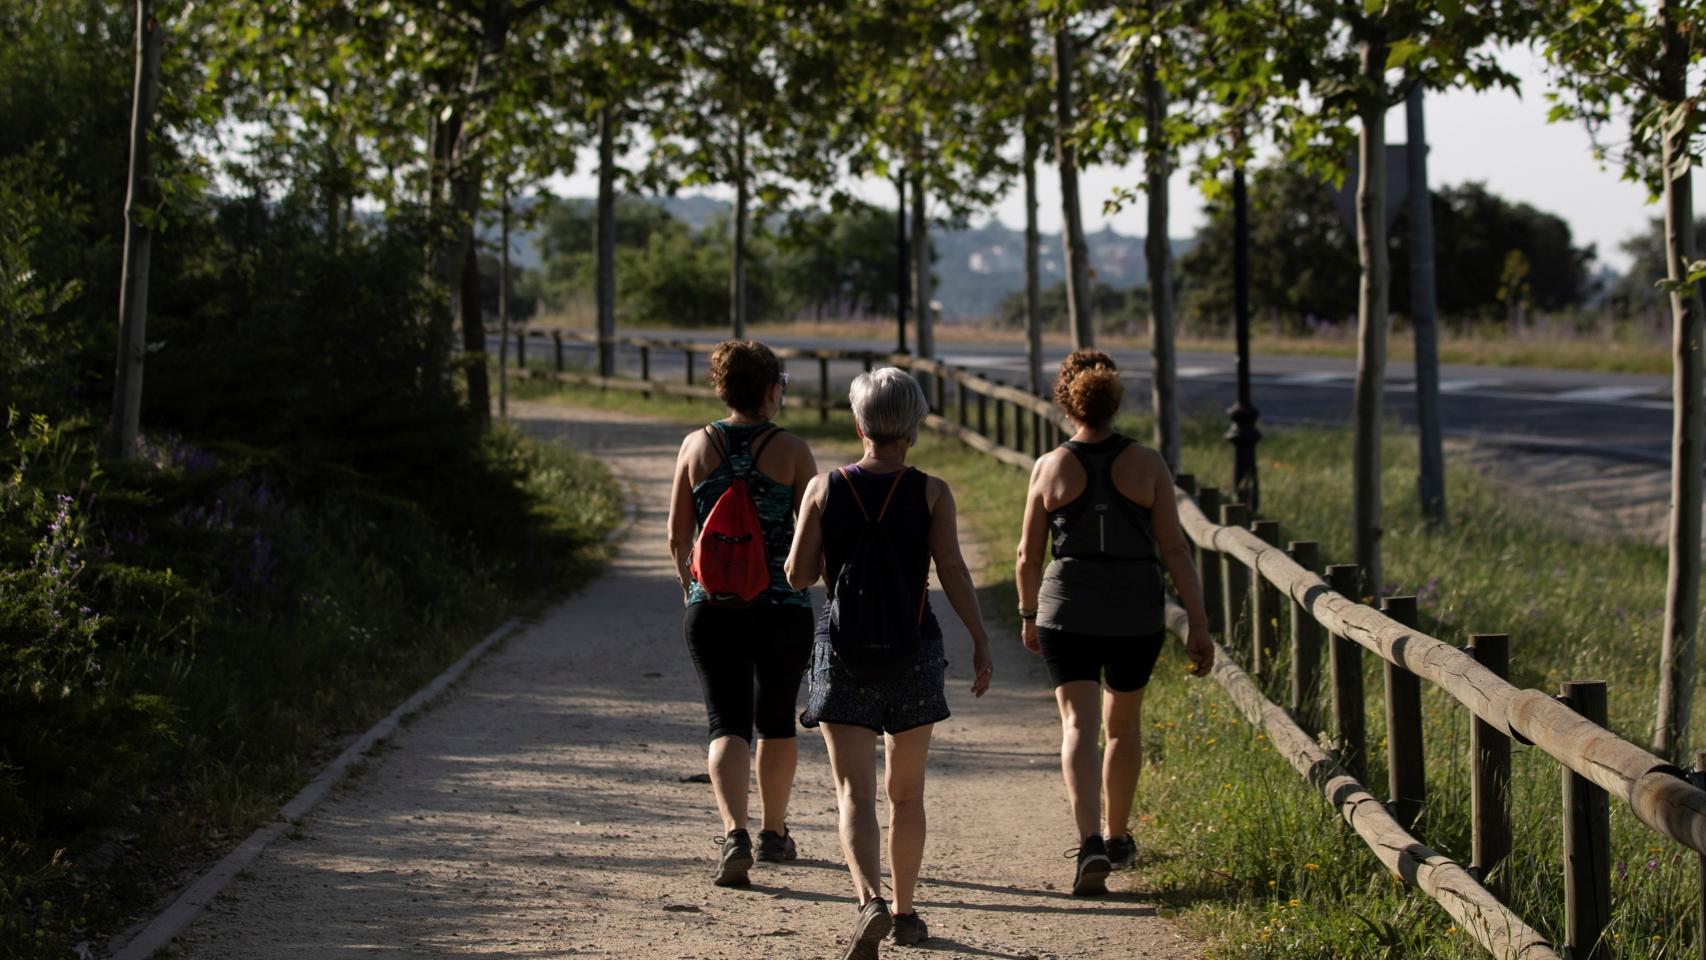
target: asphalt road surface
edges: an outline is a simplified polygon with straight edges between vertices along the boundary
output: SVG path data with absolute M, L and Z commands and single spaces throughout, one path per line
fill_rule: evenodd
M 1447 365 L 1440 370 L 1440 411 L 1443 430 L 1448 435 L 1526 449 L 1579 453 L 1655 463 L 1668 463 L 1671 416 L 1669 377 L 1575 371 Z M 1348 424 L 1352 411 L 1354 362 L 1344 358 L 1258 356 L 1252 357 L 1252 396 L 1264 423 Z M 1235 398 L 1235 361 L 1229 353 L 1181 353 L 1177 361 L 1181 401 L 1187 413 L 1223 410 Z M 1025 375 L 1023 345 L 1005 343 L 948 342 L 938 348 L 940 359 L 999 381 L 1022 385 Z M 1386 403 L 1389 415 L 1410 426 L 1415 422 L 1414 366 L 1395 362 L 1388 365 Z M 1144 350 L 1112 349 L 1129 383 L 1128 404 L 1137 409 L 1148 409 L 1150 356 Z M 766 340 L 779 347 L 892 350 L 893 339 L 773 337 Z M 652 376 L 680 380 L 684 373 L 682 355 L 661 350 L 651 357 Z M 627 331 L 672 339 L 717 340 L 718 333 Z M 836 364 L 831 374 L 831 390 L 840 390 L 856 371 L 856 366 Z M 816 369 L 794 369 L 795 390 L 816 390 Z M 638 352 L 623 349 L 617 359 L 624 373 L 638 372 Z M 569 362 L 590 363 L 592 350 L 583 344 L 568 349 Z M 1045 371 L 1060 361 L 1066 350 L 1047 350 Z

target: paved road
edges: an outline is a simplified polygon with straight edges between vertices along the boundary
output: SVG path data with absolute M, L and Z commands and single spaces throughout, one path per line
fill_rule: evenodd
M 1448 365 L 1441 368 L 1441 419 L 1446 434 L 1529 449 L 1571 452 L 1668 464 L 1671 417 L 1668 376 Z M 1354 361 L 1341 358 L 1257 356 L 1252 359 L 1252 395 L 1265 423 L 1348 423 L 1351 413 Z M 1218 353 L 1182 353 L 1179 358 L 1179 380 L 1183 406 L 1190 414 L 1223 409 L 1234 397 L 1236 380 L 1232 356 Z M 944 360 L 1009 383 L 1021 383 L 1026 372 L 1022 344 L 947 342 L 937 351 Z M 1415 422 L 1414 365 L 1396 362 L 1389 365 L 1386 404 L 1390 415 L 1409 425 Z M 1112 349 L 1131 384 L 1128 401 L 1140 409 L 1148 407 L 1149 357 L 1145 350 Z M 778 336 L 766 339 L 777 346 L 891 350 L 893 341 Z M 653 376 L 680 378 L 683 373 L 681 356 L 661 353 L 652 358 Z M 661 337 L 715 341 L 718 333 L 654 332 Z M 638 356 L 625 350 L 620 360 L 626 369 L 638 370 Z M 815 371 L 797 371 L 805 389 L 815 389 Z M 835 387 L 853 374 L 850 367 L 831 372 Z M 1058 363 L 1066 350 L 1048 350 L 1048 364 Z M 591 350 L 579 346 L 574 355 L 589 359 Z

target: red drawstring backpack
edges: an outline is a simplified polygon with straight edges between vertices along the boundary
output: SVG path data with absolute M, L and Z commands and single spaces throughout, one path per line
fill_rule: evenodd
M 731 484 L 720 496 L 707 516 L 696 541 L 690 571 L 694 579 L 705 591 L 710 602 L 731 606 L 743 606 L 758 598 L 770 586 L 771 578 L 761 522 L 749 489 L 747 476 L 735 471 L 720 430 L 707 427 L 713 442 L 732 476 Z M 761 451 L 774 435 L 782 431 L 778 428 L 770 432 L 754 448 L 748 473 L 755 469 Z

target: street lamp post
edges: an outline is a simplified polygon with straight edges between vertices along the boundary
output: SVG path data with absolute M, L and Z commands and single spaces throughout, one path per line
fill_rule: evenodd
M 1234 315 L 1237 359 L 1237 400 L 1227 411 L 1232 424 L 1225 437 L 1234 445 L 1233 488 L 1238 499 L 1253 513 L 1259 508 L 1259 491 L 1256 446 L 1261 436 L 1256 424 L 1260 414 L 1251 401 L 1250 371 L 1249 249 L 1248 199 L 1245 171 L 1241 163 L 1233 172 L 1234 238 Z

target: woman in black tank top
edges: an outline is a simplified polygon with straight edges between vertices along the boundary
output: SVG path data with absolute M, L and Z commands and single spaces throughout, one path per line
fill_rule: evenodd
M 1141 765 L 1141 710 L 1143 693 L 1164 642 L 1164 568 L 1190 617 L 1187 651 L 1199 676 L 1206 674 L 1214 661 L 1200 586 L 1178 518 L 1171 474 L 1161 456 L 1111 428 L 1124 391 L 1113 361 L 1100 352 L 1078 351 L 1063 361 L 1056 385 L 1056 402 L 1078 427 L 1072 438 L 1036 463 L 1029 491 L 1016 571 L 1024 646 L 1046 659 L 1062 720 L 1062 768 L 1079 840 L 1074 894 L 1102 893 L 1109 869 L 1136 861 L 1136 846 L 1128 825 Z M 1098 763 L 1097 746 L 1105 718 L 1107 751 Z M 1045 545 L 1055 558 L 1043 569 Z M 1102 786 L 1107 792 L 1103 817 Z
M 907 373 L 891 366 L 859 376 L 849 395 L 865 454 L 857 463 L 814 479 L 807 488 L 786 568 L 790 586 L 800 590 L 823 578 L 833 601 L 838 585 L 860 588 L 858 610 L 883 609 L 899 629 L 866 633 L 882 641 L 916 626 L 917 648 L 905 657 L 875 656 L 860 660 L 850 613 L 840 613 L 836 626 L 843 645 L 832 639 L 830 602 L 819 617 L 808 679 L 808 706 L 801 723 L 822 728 L 837 788 L 842 842 L 861 908 L 842 960 L 876 960 L 877 946 L 892 927 L 897 944 L 913 945 L 928 935 L 912 903 L 925 843 L 924 774 L 933 725 L 950 716 L 944 688 L 946 660 L 942 631 L 928 600 L 928 576 L 932 561 L 945 594 L 973 640 L 974 696 L 987 690 L 993 669 L 972 580 L 958 545 L 953 495 L 945 483 L 905 464 L 906 457 L 928 408 L 922 389 Z M 877 736 L 884 737 L 894 913 L 882 897 L 880 866 L 881 834 L 875 817 Z M 881 576 L 839 578 L 848 562 L 856 572 L 872 557 L 870 536 L 883 541 Z

